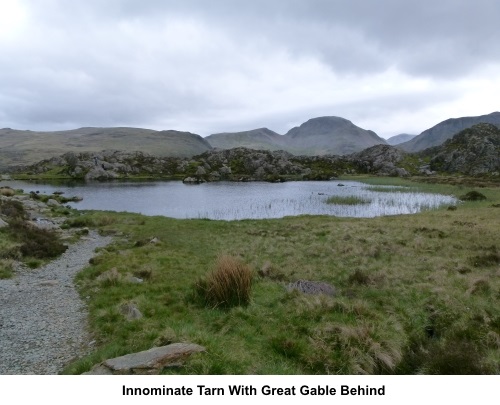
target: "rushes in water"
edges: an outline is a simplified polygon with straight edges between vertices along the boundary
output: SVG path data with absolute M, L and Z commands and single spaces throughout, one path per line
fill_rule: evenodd
M 371 200 L 363 197 L 355 196 L 332 196 L 327 198 L 326 202 L 327 204 L 342 205 L 355 205 L 368 204 L 372 201 Z

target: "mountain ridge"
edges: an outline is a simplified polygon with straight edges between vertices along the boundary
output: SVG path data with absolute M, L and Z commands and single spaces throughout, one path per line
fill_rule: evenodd
M 500 127 L 500 112 L 493 112 L 487 115 L 450 118 L 445 120 L 426 130 L 411 140 L 397 145 L 397 147 L 409 152 L 418 152 L 434 146 L 439 146 L 459 132 L 476 124 L 483 123 L 488 123 Z
M 393 146 L 409 141 L 418 135 L 403 133 L 397 135 L 396 135 L 386 139 L 387 144 Z
M 347 119 L 334 116 L 324 116 L 310 119 L 299 126 L 292 128 L 285 134 L 281 135 L 267 128 L 261 128 L 247 131 L 212 134 L 206 138 L 212 146 L 224 149 L 230 149 L 236 147 L 253 147 L 268 150 L 283 150 L 298 155 L 325 155 L 329 154 L 342 155 L 358 152 L 368 147 L 380 144 L 386 144 L 385 140 L 381 138 L 373 131 L 360 128 Z

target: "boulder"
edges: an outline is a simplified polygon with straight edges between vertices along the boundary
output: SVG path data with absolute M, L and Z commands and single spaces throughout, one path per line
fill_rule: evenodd
M 203 352 L 207 349 L 199 345 L 188 343 L 175 343 L 164 346 L 153 348 L 148 350 L 130 354 L 107 360 L 95 366 L 88 372 L 83 374 L 92 375 L 96 375 L 115 374 L 119 375 L 132 374 L 159 374 L 163 368 L 170 367 L 176 367 L 182 365 L 188 357 L 195 353 Z
M 49 199 L 47 202 L 47 206 L 52 207 L 59 207 L 61 205 L 57 200 L 53 199 Z
M 183 179 L 184 184 L 185 183 L 192 184 L 198 184 L 203 183 L 206 181 L 201 178 L 189 177 L 187 177 Z
M 202 176 L 206 175 L 206 171 L 204 167 L 202 166 L 198 166 L 196 173 L 197 176 Z

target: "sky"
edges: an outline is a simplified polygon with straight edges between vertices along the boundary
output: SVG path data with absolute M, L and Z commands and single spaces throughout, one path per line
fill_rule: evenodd
M 105 0 L 0 0 L 0 127 L 49 131 L 71 129 L 86 126 L 126 126 L 187 131 L 205 136 L 220 132 L 234 132 L 266 127 L 281 134 L 311 118 L 326 116 L 342 117 L 385 138 L 401 133 L 417 134 L 448 118 L 481 115 L 500 110 L 500 2 L 495 0 L 271 0 Z

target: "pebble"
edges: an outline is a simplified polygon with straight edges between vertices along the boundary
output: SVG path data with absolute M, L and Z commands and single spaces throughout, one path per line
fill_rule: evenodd
M 88 353 L 92 338 L 88 331 L 86 306 L 80 298 L 74 286 L 74 277 L 79 271 L 88 266 L 89 259 L 94 256 L 96 248 L 105 246 L 111 242 L 111 237 L 100 236 L 97 232 L 91 231 L 87 237 L 72 245 L 57 259 L 38 269 L 32 270 L 20 266 L 12 279 L 0 280 L 0 375 L 26 374 L 33 375 L 47 375 L 59 374 L 68 363 Z

